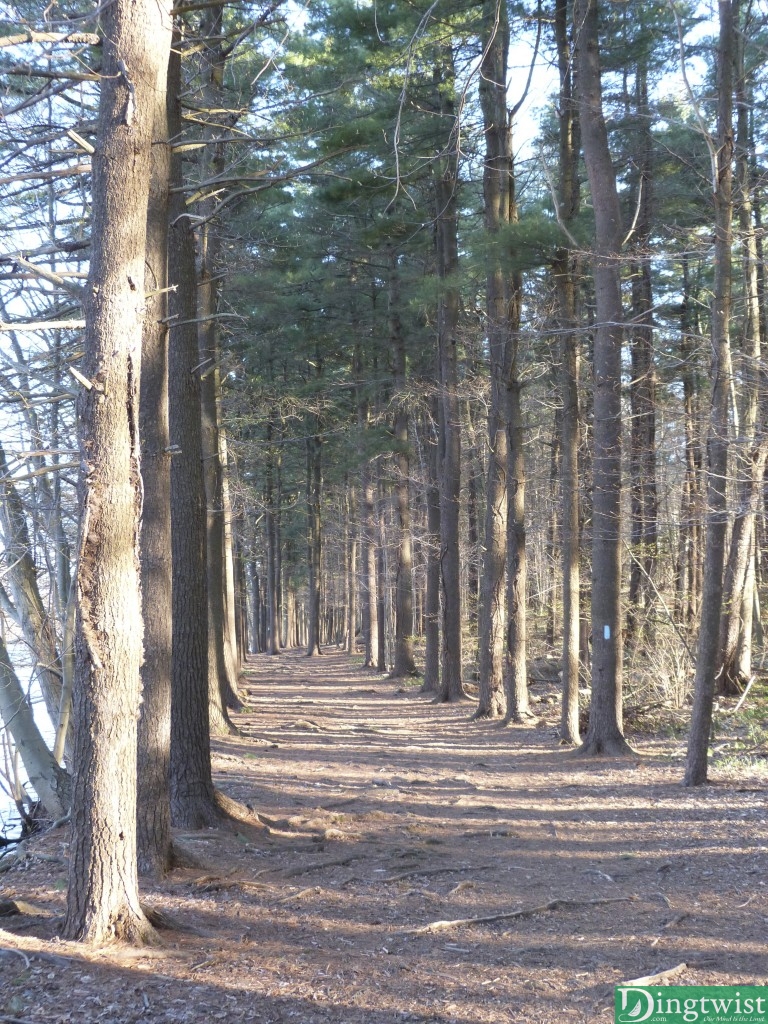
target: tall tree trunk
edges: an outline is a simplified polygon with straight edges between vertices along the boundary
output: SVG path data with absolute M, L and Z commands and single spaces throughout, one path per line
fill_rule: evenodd
M 440 522 L 441 517 L 439 471 L 442 459 L 443 432 L 440 425 L 442 414 L 442 405 L 437 394 L 433 393 L 430 400 L 430 407 L 425 433 L 428 439 L 427 478 L 426 490 L 427 524 L 426 585 L 424 621 L 425 645 L 425 661 L 424 678 L 421 691 L 430 694 L 437 694 L 440 687 Z
M 394 436 L 396 472 L 395 495 L 397 514 L 397 567 L 395 587 L 395 631 L 393 676 L 399 678 L 417 675 L 414 653 L 413 585 L 413 561 L 410 501 L 410 450 L 408 401 L 406 393 L 407 367 L 405 340 L 400 313 L 399 262 L 394 248 L 390 253 L 390 288 L 389 301 L 390 335 L 394 358 L 394 383 L 397 399 L 393 430 Z
M 73 706 L 75 729 L 75 774 L 65 937 L 101 943 L 119 939 L 142 943 L 153 933 L 139 905 L 136 844 L 137 721 L 139 709 L 142 636 L 138 538 L 142 499 L 138 440 L 142 326 L 145 299 L 144 268 L 153 119 L 157 95 L 164 95 L 171 32 L 169 3 L 117 0 L 102 12 L 104 35 L 97 143 L 93 161 L 93 193 L 92 252 L 86 300 L 83 376 L 91 383 L 78 397 L 78 432 L 82 465 L 79 483 L 80 541 L 77 575 L 76 679 Z
M 653 299 L 649 253 L 652 228 L 653 151 L 646 65 L 642 62 L 637 68 L 636 83 L 637 114 L 640 134 L 637 216 L 635 228 L 635 243 L 640 256 L 632 265 L 632 326 L 630 340 L 632 374 L 630 385 L 630 524 L 632 559 L 630 573 L 627 642 L 640 642 L 645 634 L 655 598 L 653 576 L 657 555 L 656 423 L 656 385 L 654 360 Z
M 144 624 L 144 658 L 141 670 L 142 698 L 138 730 L 138 806 L 137 810 L 138 872 L 161 878 L 170 868 L 173 861 L 169 782 L 172 650 L 172 565 L 168 556 L 172 542 L 171 524 L 170 445 L 168 398 L 168 278 L 167 267 L 169 220 L 170 156 L 167 95 L 157 94 L 154 115 L 152 158 L 148 211 L 146 256 L 147 294 L 142 347 L 142 365 L 139 422 L 144 500 L 140 541 L 142 609 Z
M 377 669 L 381 672 L 386 672 L 388 667 L 387 660 L 387 643 L 388 625 L 387 618 L 389 589 L 387 577 L 386 554 L 385 501 L 381 478 L 381 463 L 379 460 L 377 467 L 379 478 L 378 482 L 376 564 L 378 609 L 377 614 L 378 629 L 379 633 Z
M 682 378 L 685 433 L 685 473 L 682 487 L 676 577 L 676 616 L 690 631 L 698 618 L 701 593 L 701 560 L 699 551 L 702 545 L 700 520 L 703 512 L 701 499 L 702 453 L 699 425 L 698 393 L 694 355 L 699 328 L 694 319 L 695 297 L 692 292 L 688 257 L 683 257 L 682 264 L 683 296 L 680 329 L 680 359 Z
M 198 338 L 200 374 L 200 410 L 202 426 L 203 472 L 206 493 L 207 527 L 206 547 L 209 615 L 208 641 L 209 705 L 212 733 L 224 736 L 235 731 L 228 713 L 228 707 L 240 707 L 237 691 L 237 678 L 227 626 L 223 470 L 220 456 L 219 413 L 217 396 L 219 348 L 217 324 L 218 294 L 218 232 L 208 223 L 200 232 L 200 272 L 198 288 Z
M 479 628 L 479 701 L 475 718 L 496 718 L 505 715 L 504 668 L 506 606 L 505 576 L 507 557 L 509 408 L 508 391 L 510 348 L 510 279 L 490 242 L 486 277 L 486 305 L 490 382 L 490 403 L 488 417 L 488 435 L 489 447 L 485 489 L 484 551 L 481 582 Z M 485 0 L 483 7 L 483 56 L 479 86 L 486 145 L 483 185 L 486 232 L 495 236 L 511 219 L 512 191 L 512 142 L 507 105 L 509 30 L 506 4 L 500 0 Z
M 169 240 L 169 311 L 169 406 L 172 452 L 171 485 L 173 600 L 172 684 L 170 785 L 172 821 L 179 828 L 203 828 L 217 823 L 220 819 L 211 774 L 208 686 L 208 612 L 206 534 L 206 499 L 203 469 L 198 342 L 196 329 L 197 305 L 194 241 L 183 195 L 182 158 L 178 150 L 172 156 L 171 226 Z M 170 119 L 170 138 L 181 138 L 181 39 L 175 38 L 169 69 Z
M 566 248 L 560 248 L 553 265 L 561 340 L 560 344 L 562 412 L 561 417 L 561 532 L 563 609 L 561 743 L 576 746 L 580 741 L 579 709 L 580 585 L 580 526 L 579 481 L 580 405 L 579 398 L 580 354 L 577 309 L 577 257 Z M 573 62 L 568 27 L 568 0 L 556 0 L 555 29 L 560 85 L 558 110 L 560 179 L 558 196 L 559 218 L 568 230 L 578 213 L 580 204 L 580 186 L 578 174 L 579 134 L 577 111 L 573 93 Z
M 703 784 L 707 778 L 707 754 L 710 737 L 722 604 L 727 520 L 728 424 L 729 394 L 732 374 L 730 348 L 732 215 L 732 161 L 734 148 L 732 110 L 733 99 L 735 30 L 738 23 L 739 0 L 719 0 L 719 34 L 717 72 L 717 136 L 714 142 L 714 179 L 712 183 L 715 217 L 714 289 L 711 327 L 712 359 L 711 371 L 712 391 L 708 438 L 707 515 L 703 593 L 692 713 L 684 781 L 687 786 Z
M 317 432 L 307 437 L 307 546 L 308 568 L 308 610 L 309 614 L 308 629 L 307 656 L 313 656 L 322 653 L 320 640 L 321 588 L 320 584 L 322 544 L 321 523 L 322 471 L 321 454 L 321 438 Z M 315 421 L 315 431 L 319 430 L 319 424 Z
M 437 107 L 446 144 L 435 162 L 434 181 L 436 208 L 435 234 L 438 279 L 440 283 L 437 318 L 441 397 L 443 409 L 442 424 L 444 435 L 443 458 L 440 473 L 440 545 L 442 650 L 439 701 L 454 701 L 465 697 L 462 675 L 462 611 L 460 575 L 461 414 L 458 387 L 458 335 L 459 295 L 456 277 L 458 270 L 457 196 L 458 180 L 458 131 L 454 100 L 455 72 L 450 44 L 445 44 L 437 56 L 434 77 Z
M 504 681 L 507 704 L 506 721 L 525 722 L 531 718 L 527 677 L 527 561 L 525 515 L 525 491 L 526 481 L 521 373 L 519 347 L 519 328 L 520 320 L 519 301 L 521 282 L 515 289 L 516 300 L 513 305 L 511 349 L 508 392 L 509 406 L 509 436 L 507 481 L 509 509 L 508 519 L 507 596 L 507 660 Z
M 580 623 L 580 520 L 579 497 L 579 444 L 580 422 L 579 395 L 580 359 L 576 315 L 575 259 L 568 251 L 562 251 L 554 267 L 561 335 L 561 392 L 562 396 L 561 447 L 562 452 L 561 473 L 562 510 L 561 531 L 563 586 L 562 696 L 560 735 L 562 744 L 577 745 L 580 741 L 579 707 Z
M 357 536 L 352 524 L 352 514 L 357 505 L 355 488 L 347 482 L 345 488 L 346 550 L 347 548 L 346 567 L 347 579 L 346 583 L 347 601 L 346 651 L 350 654 L 356 653 L 357 603 L 357 555 L 358 549 Z
M 275 453 L 272 446 L 273 434 L 273 422 L 271 416 L 267 425 L 265 463 L 265 501 L 264 528 L 266 552 L 267 602 L 267 639 L 266 654 L 278 655 L 280 650 L 278 596 L 278 548 L 276 502 L 274 482 L 274 467 Z
M 750 164 L 754 151 L 749 130 L 750 92 L 745 79 L 744 56 L 744 34 L 740 31 L 737 38 L 737 86 L 736 178 L 743 273 L 745 309 L 742 345 L 739 359 L 741 407 L 739 428 L 732 473 L 736 478 L 736 509 L 725 575 L 716 683 L 718 693 L 740 693 L 751 677 L 751 629 L 747 634 L 744 611 L 751 624 L 753 600 L 754 574 L 750 572 L 754 561 L 755 520 L 759 508 L 768 453 L 768 395 L 766 391 L 766 375 L 761 365 L 761 336 L 764 330 L 760 300 L 758 247 L 753 210 L 753 188 Z
M 578 107 L 583 149 L 595 215 L 595 246 L 593 259 L 596 311 L 594 338 L 594 420 L 592 584 L 592 697 L 588 730 L 580 751 L 589 754 L 624 754 L 630 750 L 622 734 L 622 640 L 620 606 L 621 566 L 621 387 L 622 307 L 620 286 L 619 257 L 622 242 L 620 208 L 603 112 L 598 33 L 598 0 L 576 0 L 574 7 Z
M 207 504 L 207 556 L 209 619 L 209 698 L 212 730 L 220 735 L 235 731 L 226 709 L 242 707 L 238 692 L 238 667 L 232 616 L 231 529 L 227 521 L 228 490 L 225 440 L 222 433 L 220 405 L 220 358 L 219 317 L 221 245 L 221 224 L 215 210 L 218 197 L 214 194 L 200 203 L 200 213 L 206 218 L 199 229 L 198 341 L 200 353 L 201 383 L 200 387 L 204 474 Z M 201 115 L 206 120 L 203 137 L 207 144 L 201 151 L 201 174 L 213 177 L 223 174 L 226 165 L 224 136 L 237 119 L 237 112 L 227 112 L 227 99 L 222 88 L 227 57 L 223 32 L 224 0 L 214 5 L 207 5 L 202 16 L 201 36 L 205 41 L 199 68 Z

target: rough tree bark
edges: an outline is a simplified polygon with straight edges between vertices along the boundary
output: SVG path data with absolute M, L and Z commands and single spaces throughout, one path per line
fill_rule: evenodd
M 507 480 L 509 400 L 508 395 L 510 340 L 510 283 L 492 239 L 510 219 L 512 184 L 512 142 L 507 105 L 509 28 L 506 4 L 497 0 L 485 0 L 483 7 L 483 56 L 480 73 L 479 89 L 486 145 L 483 184 L 486 232 L 491 236 L 486 279 L 486 310 L 491 395 L 488 416 L 489 449 L 486 476 L 486 501 L 479 623 L 479 702 L 474 718 L 498 718 L 505 714 L 507 706 L 504 688 L 504 674 L 508 501 Z
M 206 219 L 199 229 L 198 332 L 201 375 L 200 387 L 204 473 L 207 501 L 207 545 L 209 620 L 209 694 L 212 730 L 219 734 L 235 731 L 226 709 L 243 707 L 238 691 L 239 666 L 237 660 L 233 612 L 234 602 L 225 436 L 221 425 L 219 307 L 221 276 L 222 225 L 215 209 L 221 195 L 215 193 L 200 201 L 198 211 Z M 227 58 L 230 51 L 224 44 L 223 13 L 223 2 L 205 6 L 201 18 L 200 37 L 205 40 L 198 64 L 200 83 L 200 118 L 205 124 L 202 135 L 207 145 L 201 150 L 201 176 L 214 178 L 224 173 L 226 144 L 222 140 L 236 122 L 240 112 L 227 109 L 229 104 L 223 88 Z
M 322 654 L 320 638 L 321 588 L 322 521 L 321 501 L 322 497 L 322 439 L 319 432 L 319 420 L 314 416 L 314 433 L 309 432 L 306 442 L 307 460 L 306 492 L 307 512 L 308 601 L 308 639 L 306 652 L 308 656 Z
M 579 387 L 579 335 L 577 329 L 577 276 L 576 257 L 565 247 L 558 250 L 553 266 L 560 329 L 562 414 L 561 419 L 561 524 L 563 617 L 561 739 L 563 744 L 576 745 L 580 742 L 579 709 L 580 576 L 579 442 L 580 432 Z M 568 29 L 568 0 L 556 0 L 555 29 L 560 81 L 559 114 L 559 218 L 568 230 L 579 211 L 578 155 L 579 151 L 578 122 L 573 96 L 573 61 Z
M 155 95 L 164 94 L 171 35 L 170 3 L 154 0 L 116 0 L 102 11 L 104 38 L 96 152 L 93 159 L 92 254 L 85 302 L 86 320 L 82 373 L 89 384 L 78 397 L 78 434 L 81 456 L 79 484 L 80 537 L 77 576 L 76 676 L 73 705 L 75 760 L 69 878 L 64 936 L 99 943 L 115 940 L 146 941 L 153 932 L 139 905 L 136 844 L 137 719 L 139 710 L 142 633 L 138 546 L 142 496 L 138 428 L 147 208 Z
M 700 550 L 702 546 L 702 478 L 703 448 L 700 428 L 699 402 L 694 355 L 700 330 L 696 313 L 696 303 L 692 291 L 689 258 L 683 257 L 682 264 L 683 296 L 680 327 L 680 362 L 682 379 L 685 432 L 685 470 L 680 505 L 678 550 L 676 568 L 676 618 L 690 630 L 698 618 L 702 585 Z
M 723 591 L 723 576 L 727 527 L 727 482 L 729 439 L 729 396 L 731 380 L 730 327 L 731 299 L 731 255 L 733 228 L 733 179 L 732 162 L 734 147 L 732 106 L 733 98 L 735 27 L 738 22 L 738 0 L 719 0 L 719 33 L 717 71 L 717 131 L 715 140 L 708 140 L 713 149 L 713 196 L 715 219 L 714 289 L 711 326 L 712 358 L 711 370 L 712 390 L 707 449 L 707 513 L 703 591 L 692 711 L 684 782 L 686 786 L 702 785 L 707 779 L 707 755 L 710 737 Z
M 756 229 L 751 164 L 755 161 L 754 143 L 750 136 L 751 98 L 744 65 L 744 31 L 737 34 L 736 133 L 736 185 L 742 258 L 745 313 L 743 322 L 741 351 L 738 358 L 741 406 L 732 475 L 736 477 L 736 508 L 725 574 L 716 683 L 717 692 L 739 694 L 751 679 L 752 619 L 754 592 L 755 522 L 760 503 L 768 451 L 768 396 L 765 370 L 761 362 L 761 340 L 765 327 L 760 297 L 760 256 Z
M 439 469 L 442 459 L 441 453 L 443 433 L 440 427 L 442 405 L 434 392 L 429 401 L 429 414 L 426 418 L 425 433 L 427 448 L 426 466 L 427 470 L 426 498 L 427 512 L 426 590 L 424 615 L 425 657 L 424 678 L 420 692 L 437 695 L 440 684 L 440 506 Z
M 626 754 L 630 750 L 622 734 L 622 641 L 620 607 L 621 563 L 621 350 L 623 334 L 619 260 L 622 238 L 620 207 L 603 112 L 598 33 L 598 0 L 576 0 L 574 7 L 578 106 L 582 143 L 595 216 L 595 245 L 592 259 L 596 307 L 594 335 L 594 425 L 592 581 L 592 695 L 588 730 L 580 751 L 586 754 Z
M 417 675 L 414 652 L 414 643 L 412 547 L 410 499 L 410 450 L 408 400 L 406 393 L 407 367 L 405 340 L 400 314 L 399 270 L 396 251 L 391 248 L 389 262 L 390 273 L 389 297 L 390 336 L 394 359 L 394 387 L 398 397 L 393 426 L 396 470 L 395 493 L 397 513 L 397 569 L 395 587 L 395 628 L 393 676 L 399 678 Z
M 155 95 L 151 172 L 147 218 L 146 268 L 146 309 L 142 346 L 142 364 L 139 421 L 144 498 L 140 541 L 144 658 L 141 670 L 142 700 L 138 728 L 137 833 L 139 873 L 160 877 L 170 869 L 173 860 L 169 784 L 172 646 L 172 604 L 171 527 L 170 440 L 168 402 L 168 276 L 167 271 L 171 153 L 168 138 L 167 94 Z
M 369 420 L 369 408 L 367 399 L 363 393 L 361 381 L 358 397 L 357 411 L 359 438 L 359 451 L 361 459 L 361 484 L 359 496 L 360 545 L 361 551 L 361 595 L 362 627 L 365 653 L 364 658 L 365 667 L 377 669 L 379 660 L 378 602 L 377 595 L 375 493 L 372 465 L 364 450 L 364 434 Z M 355 372 L 360 382 L 363 372 L 361 347 L 357 345 L 355 351 Z
M 632 325 L 630 341 L 632 375 L 630 385 L 630 526 L 632 558 L 628 599 L 627 644 L 651 638 L 647 627 L 655 599 L 653 576 L 657 556 L 658 512 L 656 477 L 656 382 L 654 358 L 653 297 L 649 254 L 652 228 L 653 146 L 648 91 L 648 73 L 646 63 L 640 62 L 636 75 L 636 112 L 639 124 L 638 169 L 638 196 L 635 241 L 638 257 L 632 264 Z
M 197 304 L 194 241 L 184 201 L 181 155 L 177 150 L 172 157 L 171 226 L 169 244 L 169 282 L 175 290 L 169 293 L 169 390 L 170 432 L 173 454 L 171 464 L 173 600 L 172 689 L 170 781 L 172 821 L 177 827 L 200 828 L 218 823 L 220 817 L 211 775 L 208 693 L 208 614 L 206 537 L 206 499 L 203 475 L 196 317 Z M 170 137 L 181 136 L 181 40 L 176 38 L 169 68 Z
M 507 629 L 507 661 L 504 678 L 507 707 L 505 721 L 524 722 L 531 718 L 527 677 L 527 562 L 525 516 L 525 496 L 526 476 L 524 446 L 524 431 L 519 353 L 519 332 L 513 328 L 511 361 L 509 375 L 509 442 L 507 483 L 509 495 L 508 534 L 507 603 L 508 618 Z M 519 328 L 519 311 L 514 318 Z
M 440 549 L 442 649 L 440 686 L 437 697 L 438 701 L 457 701 L 465 696 L 462 675 L 462 617 L 460 575 L 460 545 L 459 522 L 461 485 L 461 414 L 458 390 L 458 338 L 459 294 L 455 276 L 458 270 L 457 199 L 458 175 L 458 138 L 454 94 L 455 72 L 450 44 L 444 44 L 436 58 L 434 76 L 436 106 L 441 120 L 445 146 L 435 161 L 434 174 L 435 204 L 435 234 L 437 269 L 440 285 L 437 318 L 441 397 L 443 409 L 442 426 L 444 437 L 443 457 L 440 472 Z
M 228 707 L 241 707 L 237 689 L 237 675 L 227 628 L 223 469 L 220 458 L 219 415 L 217 395 L 219 348 L 217 322 L 218 294 L 218 233 L 209 222 L 199 230 L 199 274 L 197 298 L 199 363 L 200 371 L 200 405 L 203 470 L 206 499 L 206 540 L 208 615 L 208 675 L 210 726 L 212 734 L 223 735 L 237 732 L 228 715 Z M 216 31 L 216 23 L 211 28 Z

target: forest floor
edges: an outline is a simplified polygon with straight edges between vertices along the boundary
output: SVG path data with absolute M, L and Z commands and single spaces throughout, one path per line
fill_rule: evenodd
M 144 886 L 143 900 L 176 924 L 155 948 L 87 947 L 57 939 L 65 904 L 67 837 L 63 829 L 28 842 L 13 867 L 0 873 L 0 904 L 23 911 L 0 918 L 0 1022 L 31 1024 L 189 1022 L 332 1024 L 483 1024 L 612 1022 L 614 985 L 674 968 L 671 984 L 768 984 L 768 836 L 765 775 L 714 774 L 714 783 L 694 791 L 682 787 L 681 740 L 633 736 L 638 756 L 621 760 L 581 759 L 557 745 L 555 683 L 533 683 L 539 724 L 527 728 L 471 721 L 472 704 L 434 706 L 418 689 L 363 670 L 357 661 L 336 652 L 310 660 L 297 652 L 253 658 L 244 684 L 249 710 L 235 717 L 242 734 L 215 742 L 214 766 L 218 787 L 258 812 L 253 824 L 177 836 L 203 866 L 177 870 L 164 883 Z

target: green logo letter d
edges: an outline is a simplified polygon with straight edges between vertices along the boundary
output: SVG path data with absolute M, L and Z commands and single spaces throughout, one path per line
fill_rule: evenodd
M 618 990 L 621 994 L 619 1013 L 616 1020 L 622 1024 L 638 1024 L 648 1019 L 654 1011 L 654 997 L 648 989 L 629 987 L 619 987 Z M 633 1003 L 632 1008 L 628 1010 L 631 993 L 637 997 L 637 1001 Z

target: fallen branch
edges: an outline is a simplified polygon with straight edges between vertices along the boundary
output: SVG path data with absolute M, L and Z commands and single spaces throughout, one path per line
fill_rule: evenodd
M 478 917 L 436 921 L 420 927 L 406 930 L 405 934 L 421 935 L 453 928 L 481 924 L 494 923 L 500 921 L 524 918 L 558 909 L 569 909 L 582 906 L 593 906 L 621 902 L 633 901 L 636 897 L 630 896 L 589 900 L 578 900 L 556 899 L 544 905 L 531 908 L 524 908 L 520 910 Z
M 672 968 L 650 975 L 644 976 L 627 981 L 621 983 L 621 986 L 649 986 L 658 984 L 675 978 L 684 972 L 688 968 L 687 964 L 683 962 Z
M 231 889 L 238 888 L 246 892 L 261 892 L 269 890 L 271 887 L 265 883 L 260 883 L 245 879 L 234 879 L 220 878 L 208 876 L 201 879 L 193 884 L 194 891 L 199 892 L 207 892 L 227 890 Z
M 280 872 L 283 878 L 290 878 L 320 870 L 329 867 L 337 867 L 346 866 L 356 860 L 365 859 L 366 854 L 356 854 L 345 857 L 311 865 L 308 865 Z
M 469 864 L 464 866 L 449 866 L 433 868 L 418 868 L 380 879 L 384 883 L 391 883 L 407 879 L 416 876 L 428 876 L 446 873 L 460 873 L 465 871 L 474 870 L 482 871 L 491 869 L 492 865 L 479 866 L 475 868 Z

